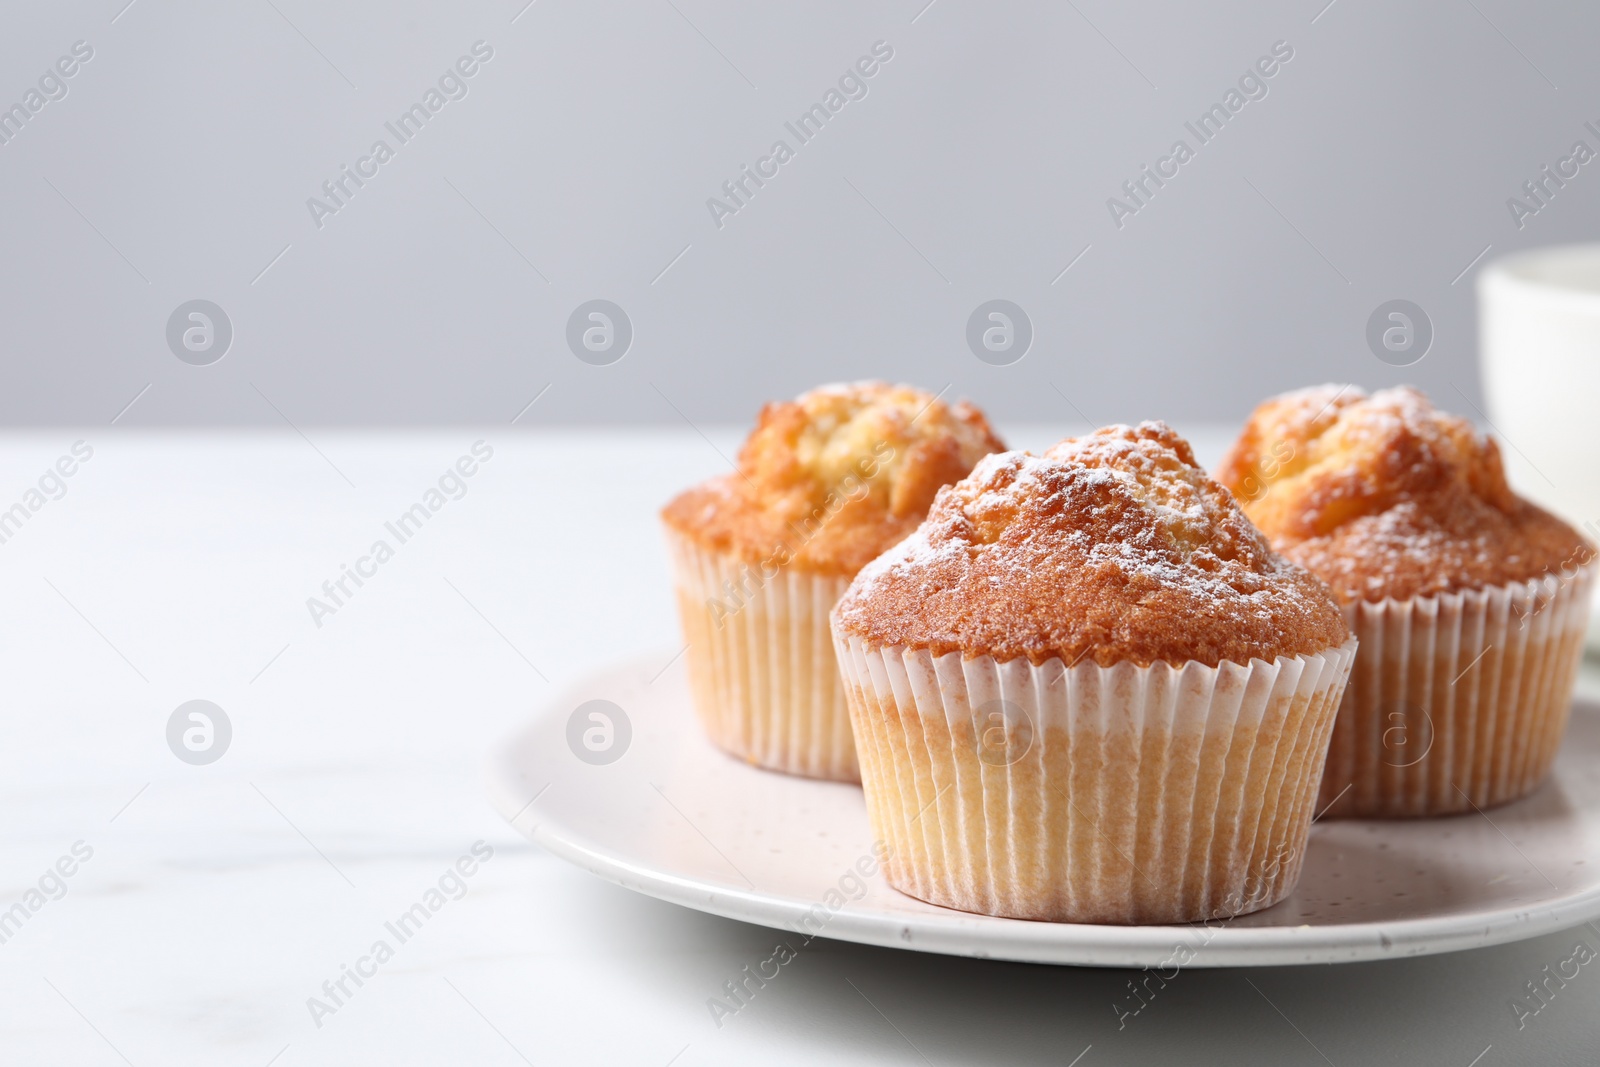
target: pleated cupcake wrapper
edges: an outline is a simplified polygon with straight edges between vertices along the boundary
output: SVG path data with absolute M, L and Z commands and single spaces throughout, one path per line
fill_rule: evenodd
M 847 708 L 829 630 L 829 612 L 848 586 L 848 578 L 811 574 L 793 566 L 778 568 L 706 549 L 669 529 L 668 535 L 676 573 L 678 604 L 685 636 L 692 694 L 699 718 L 711 740 L 729 753 L 770 769 L 798 775 L 851 782 L 860 780 Z
M 1511 801 L 1534 790 L 1550 770 L 1565 729 L 1582 650 L 1595 566 L 1478 591 L 1347 606 L 1346 619 L 1361 646 L 1331 740 L 1320 800 L 1330 816 L 1391 817 L 1456 813 Z
M 1259 910 L 1286 896 L 1299 877 L 1329 734 L 1355 651 L 1355 642 L 1317 654 L 1211 667 L 1192 662 L 1181 667 L 1044 663 L 872 646 L 836 633 L 873 834 L 889 846 L 884 870 L 892 885 L 919 899 L 960 910 L 1028 919 L 1104 923 L 1185 922 Z

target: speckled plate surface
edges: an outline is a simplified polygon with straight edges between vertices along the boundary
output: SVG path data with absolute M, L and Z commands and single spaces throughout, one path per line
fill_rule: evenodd
M 1459 950 L 1535 936 L 1600 917 L 1600 705 L 1579 701 L 1554 774 L 1532 797 L 1485 813 L 1421 821 L 1331 821 L 1314 824 L 1301 883 L 1289 898 L 1268 910 L 1207 926 L 1118 926 L 1045 923 L 980 916 L 939 908 L 896 892 L 875 871 L 865 807 L 860 788 L 768 773 L 726 756 L 705 741 L 693 716 L 681 659 L 657 676 L 663 657 L 606 670 L 559 698 L 490 756 L 489 789 L 496 806 L 518 830 L 557 855 L 622 886 L 682 905 L 740 920 L 851 941 L 931 952 L 1035 962 L 1100 966 L 1160 966 L 1182 958 L 1190 966 L 1250 966 L 1366 960 Z

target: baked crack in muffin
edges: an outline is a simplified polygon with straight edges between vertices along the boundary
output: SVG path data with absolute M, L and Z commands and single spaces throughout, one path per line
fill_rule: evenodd
M 1011 451 L 983 459 L 968 477 L 941 491 L 918 531 L 863 569 L 833 612 L 833 624 L 874 834 L 889 845 L 885 868 L 890 884 L 917 898 L 962 910 L 1037 920 L 1114 923 L 1177 923 L 1257 910 L 1283 898 L 1298 880 L 1327 742 L 1355 648 L 1337 605 L 1321 581 L 1273 553 L 1230 496 L 1196 465 L 1189 444 L 1163 424 L 1148 422 L 1064 440 L 1041 455 Z
M 1511 491 L 1496 442 L 1466 420 L 1439 411 L 1417 390 L 1402 387 L 1368 395 L 1356 387 L 1328 385 L 1287 394 L 1261 403 L 1216 473 L 1278 550 L 1330 584 L 1361 646 L 1334 733 L 1321 793 L 1331 816 L 1415 816 L 1451 813 L 1502 803 L 1530 793 L 1550 770 L 1564 730 L 1580 658 L 1595 549 L 1569 525 Z
M 767 404 L 738 456 L 738 470 L 680 493 L 661 513 L 671 546 L 693 695 L 699 717 L 713 742 L 731 753 L 767 768 L 814 777 L 858 782 L 859 771 L 828 626 L 828 613 L 860 567 L 917 528 L 939 488 L 964 476 L 982 456 L 1003 448 L 979 410 L 964 402 L 951 405 L 913 387 L 866 382 L 820 387 L 791 402 Z

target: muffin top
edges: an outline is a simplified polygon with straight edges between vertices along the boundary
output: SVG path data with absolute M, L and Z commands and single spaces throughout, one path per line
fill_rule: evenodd
M 675 497 L 661 513 L 668 526 L 706 546 L 755 562 L 771 561 L 774 566 L 793 564 L 817 573 L 848 576 L 917 527 L 939 488 L 964 476 L 982 456 L 1005 448 L 979 410 L 963 401 L 952 406 L 921 390 L 877 382 L 821 386 L 791 402 L 767 403 L 739 454 L 737 472 L 712 479 Z
M 1026 655 L 1035 665 L 1057 656 L 1070 665 L 1088 656 L 1101 665 L 1200 662 L 1206 666 L 1319 652 L 1343 644 L 1349 636 L 1338 607 L 1321 581 L 1273 553 L 1227 492 L 1196 464 L 1189 444 L 1162 422 L 1144 422 L 1136 428 L 1113 426 L 1056 444 L 1041 456 L 1019 451 L 988 456 L 962 481 L 940 491 L 920 529 L 863 569 L 834 611 L 835 627 L 874 645 L 925 648 L 937 654 L 958 650 L 1007 660 Z
M 1415 388 L 1396 388 L 1368 395 L 1356 387 L 1329 385 L 1285 394 L 1260 404 L 1216 473 L 1279 551 L 1324 579 L 1343 603 L 1426 596 L 1518 582 L 1576 567 L 1593 558 L 1593 547 L 1569 525 L 1515 494 L 1508 485 L 1497 443 L 1464 419 L 1440 412 Z

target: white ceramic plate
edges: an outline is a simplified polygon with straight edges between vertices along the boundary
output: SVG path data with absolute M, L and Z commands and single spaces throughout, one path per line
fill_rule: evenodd
M 875 868 L 863 796 L 859 787 L 790 777 L 757 769 L 724 755 L 704 740 L 689 703 L 681 660 L 651 681 L 666 656 L 605 671 L 559 699 L 491 755 L 489 782 L 494 803 L 518 830 L 559 856 L 625 887 L 682 905 L 745 921 L 850 941 L 933 952 L 1045 963 L 1105 966 L 1250 966 L 1363 960 L 1459 950 L 1535 936 L 1600 917 L 1600 706 L 1579 701 L 1554 776 L 1531 798 L 1481 814 L 1417 821 L 1332 821 L 1313 824 L 1301 883 L 1288 899 L 1265 911 L 1206 926 L 1123 926 L 1045 923 L 974 915 L 930 905 L 893 890 L 879 875 L 861 880 L 854 870 Z M 584 745 L 605 746 L 605 728 L 580 706 L 593 699 L 613 702 L 611 746 L 596 754 Z M 579 752 L 615 761 L 592 765 L 574 754 Z

